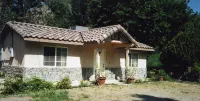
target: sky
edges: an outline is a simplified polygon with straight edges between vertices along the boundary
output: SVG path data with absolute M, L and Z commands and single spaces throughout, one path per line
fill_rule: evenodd
M 188 4 L 193 10 L 194 12 L 198 11 L 196 12 L 200 12 L 200 0 L 190 0 L 189 4 Z

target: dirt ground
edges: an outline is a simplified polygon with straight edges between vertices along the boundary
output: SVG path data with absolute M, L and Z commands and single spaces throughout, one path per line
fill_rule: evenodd
M 68 90 L 69 92 L 69 97 L 75 100 L 76 101 L 200 101 L 200 84 L 190 83 L 167 82 L 166 82 L 151 82 L 147 83 L 140 83 L 129 85 L 116 85 L 96 86 L 79 88 L 75 88 Z M 31 101 L 31 97 L 10 97 L 6 98 L 0 99 L 0 101 Z
M 171 82 L 154 82 L 150 83 L 144 83 L 129 85 L 118 86 L 116 85 L 110 85 L 99 87 L 95 87 L 77 88 L 69 90 L 69 94 L 72 99 L 79 101 L 200 101 L 200 84 L 183 83 Z

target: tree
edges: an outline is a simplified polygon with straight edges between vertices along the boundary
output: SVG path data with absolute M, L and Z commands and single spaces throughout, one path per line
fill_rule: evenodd
M 51 21 L 48 25 L 59 27 L 67 28 L 71 26 L 73 22 L 71 21 L 73 21 L 72 16 L 71 0 L 51 0 L 49 3 L 49 7 L 53 13 L 54 15 L 53 20 L 51 20 Z
M 200 25 L 200 15 L 196 13 L 197 14 L 193 14 L 190 16 L 190 20 L 184 25 L 184 30 L 181 32 L 170 41 L 166 44 L 162 51 L 163 51 L 161 55 L 163 63 L 172 65 L 175 64 L 181 64 L 184 66 L 193 66 L 194 63 L 200 60 L 200 49 L 199 51 L 200 45 Z
M 120 24 L 126 28 L 130 34 L 138 40 L 138 41 L 146 43 L 151 45 L 155 47 L 156 46 L 163 47 L 163 46 L 166 42 L 170 40 L 181 30 L 183 24 L 184 25 L 188 20 L 189 16 L 187 11 L 188 7 L 187 8 L 187 3 L 182 0 L 125 0 L 127 1 L 119 0 L 90 0 L 88 3 L 88 10 L 90 22 L 91 25 L 96 27 L 115 24 Z

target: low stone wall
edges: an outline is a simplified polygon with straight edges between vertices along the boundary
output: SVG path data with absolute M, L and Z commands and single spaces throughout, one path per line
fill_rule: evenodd
M 106 68 L 106 79 L 109 80 L 125 80 L 125 68 Z
M 23 76 L 24 74 L 24 69 L 26 68 L 14 66 L 2 66 L 1 70 L 4 71 L 6 77 L 12 77 L 19 76 Z
M 25 68 L 24 75 L 24 77 L 28 78 L 37 77 L 44 79 L 48 81 L 55 82 L 57 82 L 61 80 L 66 77 L 68 77 L 71 79 L 69 80 L 75 81 L 75 80 L 79 81 L 83 79 L 82 76 L 82 69 L 80 68 L 63 68 L 59 67 L 61 68 L 57 67 L 44 67 L 40 68 Z
M 147 69 L 145 68 L 138 68 L 137 70 L 136 79 L 138 79 L 145 80 L 147 76 Z
M 12 76 L 21 75 L 25 78 L 39 77 L 40 78 L 44 79 L 48 81 L 55 82 L 57 82 L 66 77 L 68 77 L 73 81 L 90 80 L 91 80 L 92 77 L 94 80 L 94 69 L 92 68 L 68 68 L 54 67 L 50 67 L 30 68 L 10 66 L 3 66 L 2 70 L 5 71 L 5 76 Z M 106 76 L 107 80 L 125 80 L 126 76 L 125 75 L 125 68 L 106 68 Z M 137 68 L 137 70 L 136 79 L 140 79 L 144 80 L 145 79 L 147 75 L 146 70 L 146 68 Z

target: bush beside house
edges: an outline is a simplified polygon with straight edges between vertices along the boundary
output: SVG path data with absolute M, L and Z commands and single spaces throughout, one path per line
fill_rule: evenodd
M 4 88 L 2 93 L 5 94 L 24 93 L 22 92 L 33 92 L 43 90 L 49 90 L 57 88 L 60 89 L 67 89 L 71 88 L 71 83 L 69 78 L 67 77 L 60 81 L 60 83 L 59 81 L 55 87 L 53 84 L 54 83 L 49 82 L 39 78 L 35 77 L 29 80 L 24 81 L 22 78 L 23 77 L 14 77 L 10 78 L 6 78 L 6 79 L 4 83 Z

